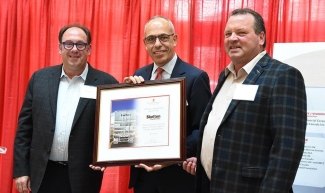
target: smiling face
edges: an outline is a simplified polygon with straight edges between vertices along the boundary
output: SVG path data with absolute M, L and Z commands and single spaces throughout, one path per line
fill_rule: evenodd
M 161 67 L 168 63 L 174 56 L 175 54 L 174 47 L 176 46 L 177 42 L 177 34 L 169 36 L 169 40 L 165 42 L 161 42 L 157 37 L 155 43 L 151 44 L 146 43 L 144 39 L 144 43 L 148 52 L 150 56 L 157 65 Z M 174 33 L 172 28 L 167 20 L 163 18 L 156 18 L 148 22 L 145 27 L 145 37 L 154 36 L 165 35 L 169 35 Z
M 59 46 L 59 52 L 62 56 L 62 57 L 64 68 L 65 73 L 71 78 L 79 75 L 83 72 L 85 68 L 87 63 L 87 59 L 90 54 L 91 50 L 91 46 L 87 45 L 85 49 L 81 51 L 78 50 L 75 45 L 71 50 L 69 50 L 65 49 L 62 43 Z M 87 36 L 85 32 L 81 29 L 77 27 L 71 27 L 65 31 L 62 37 L 62 42 L 83 43 L 88 43 L 87 40 Z
M 225 32 L 224 31 L 225 37 L 224 42 L 225 50 L 227 54 L 231 59 L 235 67 L 236 71 L 245 65 L 261 52 L 263 51 L 263 46 L 265 38 L 265 34 L 263 31 L 256 35 L 254 28 L 254 17 L 250 14 L 242 14 L 238 15 L 234 15 L 230 17 L 226 25 Z

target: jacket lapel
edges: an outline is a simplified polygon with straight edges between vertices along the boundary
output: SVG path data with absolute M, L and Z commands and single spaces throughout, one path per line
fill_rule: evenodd
M 175 78 L 184 77 L 185 72 L 186 72 L 184 64 L 183 66 L 183 61 L 178 57 L 177 56 L 177 60 L 173 69 L 171 76 L 171 78 Z
M 154 64 L 153 63 L 149 65 L 148 68 L 145 69 L 145 74 L 143 76 L 144 80 L 150 80 L 151 78 L 153 68 Z
M 74 118 L 72 125 L 72 129 L 73 128 L 75 124 L 84 110 L 86 106 L 89 102 L 91 100 L 95 100 L 93 99 L 85 98 L 81 98 L 80 96 L 79 101 Z M 88 71 L 85 83 L 85 85 L 95 86 L 96 84 L 95 85 L 97 78 L 94 70 L 89 64 L 88 66 Z
M 207 122 L 208 117 L 212 109 L 213 104 L 215 99 L 221 88 L 227 78 L 227 75 L 228 77 L 229 73 L 226 75 L 225 76 L 225 71 L 222 71 L 219 76 L 217 87 L 215 89 L 211 97 L 207 106 L 204 114 L 203 115 L 201 120 L 203 121 L 203 125 L 205 125 Z
M 252 70 L 248 75 L 243 84 L 249 85 L 253 85 L 264 71 L 263 67 L 266 65 L 267 65 L 267 61 L 266 61 L 269 56 L 266 54 L 261 60 L 257 62 L 257 63 Z M 234 111 L 236 106 L 240 103 L 240 100 L 232 100 L 228 108 L 220 125 L 225 121 L 230 114 Z
M 54 121 L 55 120 L 56 120 L 57 102 L 58 92 L 60 80 L 60 78 L 62 70 L 62 65 L 61 65 L 56 68 L 53 68 L 53 70 L 51 73 L 51 75 L 48 80 L 49 88 L 52 88 L 50 89 L 49 90 L 49 95 L 50 107 L 52 111 Z

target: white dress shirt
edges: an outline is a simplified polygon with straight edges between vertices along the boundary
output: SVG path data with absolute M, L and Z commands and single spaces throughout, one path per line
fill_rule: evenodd
M 88 70 L 88 63 L 85 69 L 80 76 L 75 76 L 71 79 L 67 76 L 62 67 L 62 71 L 59 85 L 57 105 L 56 120 L 55 130 L 53 142 L 51 149 L 50 157 L 49 159 L 53 161 L 68 161 L 68 150 L 69 138 L 73 121 L 80 97 L 80 89 L 84 84 L 87 76 Z
M 177 55 L 175 54 L 174 56 L 168 63 L 161 67 L 162 68 L 165 70 L 162 72 L 162 79 L 169 79 L 171 76 L 172 72 L 177 60 Z M 155 80 L 155 78 L 157 75 L 157 68 L 160 66 L 157 66 L 154 62 L 154 66 L 152 71 L 151 80 Z

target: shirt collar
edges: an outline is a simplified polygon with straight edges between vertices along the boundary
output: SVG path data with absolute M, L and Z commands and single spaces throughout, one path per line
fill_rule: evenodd
M 87 63 L 85 68 L 81 75 L 77 76 L 80 77 L 85 81 L 88 73 L 88 63 Z M 60 78 L 67 77 L 68 79 L 68 77 L 64 71 L 63 66 L 61 70 L 61 74 Z
M 177 59 L 177 54 L 175 53 L 174 57 L 166 64 L 160 68 L 163 68 L 164 70 L 165 71 L 169 74 L 171 74 L 174 67 L 176 63 Z M 156 71 L 159 66 L 155 65 L 157 64 L 155 63 L 154 62 L 153 73 L 156 72 Z
M 248 74 L 249 74 L 257 63 L 266 53 L 265 49 L 264 51 L 261 52 L 257 55 L 249 62 L 238 71 L 238 75 L 239 77 L 241 73 L 244 73 L 242 72 L 243 70 Z M 226 68 L 225 71 L 225 75 L 226 75 L 230 72 L 232 72 L 235 76 L 236 74 L 235 69 L 232 61 Z

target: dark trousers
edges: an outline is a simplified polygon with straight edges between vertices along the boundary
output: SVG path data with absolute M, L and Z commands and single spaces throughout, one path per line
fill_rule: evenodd
M 144 169 L 140 169 L 136 182 L 134 186 L 134 193 L 194 193 L 195 187 L 195 176 L 190 174 L 183 170 L 181 166 L 175 165 L 170 166 L 157 171 L 148 172 Z
M 71 193 L 70 181 L 69 180 L 68 167 L 67 165 L 65 166 L 61 164 L 56 163 L 52 161 L 49 161 L 47 165 L 46 171 L 39 190 L 38 193 Z
M 206 174 L 205 170 L 203 168 L 202 170 L 201 179 L 198 179 L 202 181 L 201 182 L 200 181 L 202 189 L 197 191 L 200 191 L 198 192 L 205 193 L 209 193 L 210 191 L 210 181 Z

